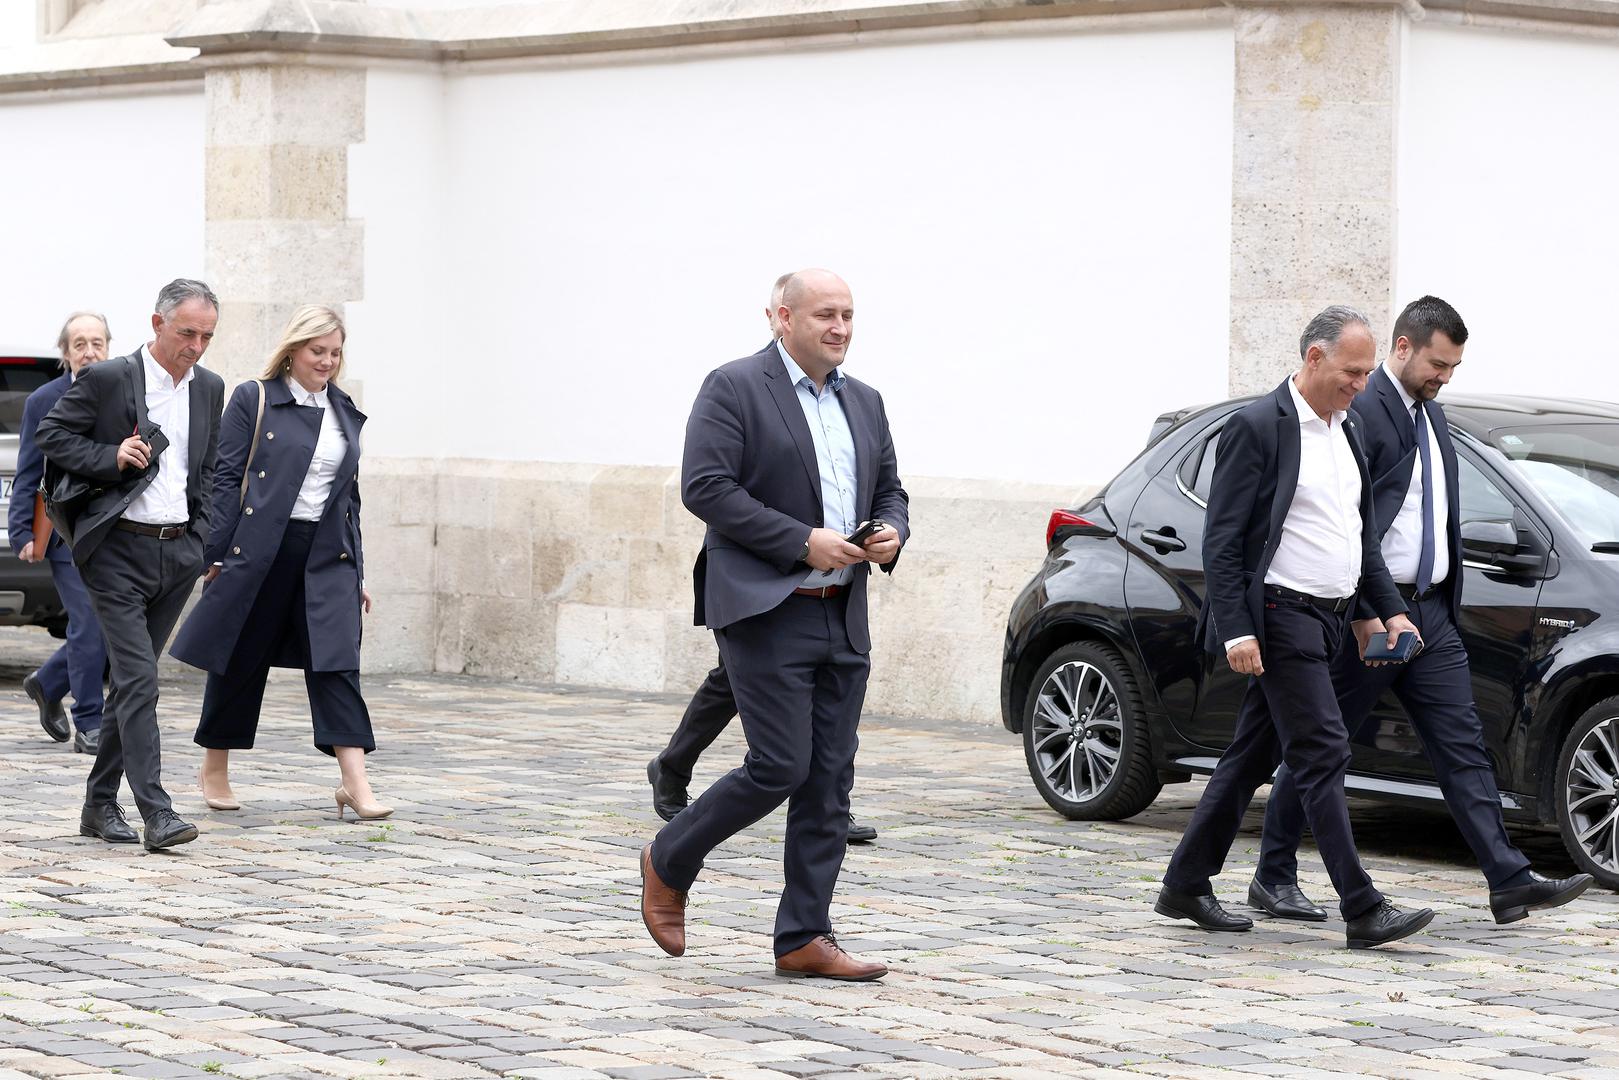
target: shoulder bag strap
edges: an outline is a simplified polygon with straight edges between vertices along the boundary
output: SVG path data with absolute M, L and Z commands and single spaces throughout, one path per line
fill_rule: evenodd
M 256 379 L 258 394 L 257 411 L 253 436 L 245 466 L 241 483 L 239 499 L 239 506 L 244 504 L 252 465 L 261 431 L 266 397 L 264 382 Z

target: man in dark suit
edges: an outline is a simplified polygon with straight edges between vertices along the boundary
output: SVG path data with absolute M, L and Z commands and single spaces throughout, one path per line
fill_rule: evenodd
M 1458 465 L 1442 407 L 1434 400 L 1461 362 L 1468 331 L 1456 309 L 1438 297 L 1425 296 L 1407 306 L 1394 324 L 1392 353 L 1351 406 L 1367 453 L 1382 555 L 1422 637 L 1425 648 L 1406 664 L 1369 666 L 1359 661 L 1366 642 L 1385 629 L 1363 597 L 1358 609 L 1354 640 L 1346 639 L 1334 665 L 1334 685 L 1347 731 L 1360 732 L 1381 697 L 1392 689 L 1412 721 L 1456 823 L 1475 854 L 1489 884 L 1491 909 L 1498 923 L 1517 921 L 1533 910 L 1560 906 L 1584 892 L 1594 880 L 1586 873 L 1563 879 L 1541 878 L 1507 836 L 1494 772 L 1484 746 L 1482 726 L 1472 693 L 1467 652 L 1457 629 L 1463 580 Z M 1250 903 L 1279 917 L 1317 921 L 1327 916 L 1298 889 L 1296 852 L 1305 824 L 1295 779 L 1285 765 L 1278 773 L 1267 804 L 1261 857 L 1249 894 Z
M 62 538 L 53 531 L 41 547 L 34 538 L 36 498 L 44 472 L 44 459 L 36 440 L 38 425 L 86 366 L 106 360 L 110 336 L 104 315 L 75 311 L 65 322 L 57 338 L 64 374 L 33 392 L 25 403 L 19 435 L 17 469 L 8 514 L 8 530 L 12 550 L 25 562 L 48 560 L 55 588 L 68 614 L 66 641 L 41 667 L 24 678 L 23 689 L 39 708 L 41 726 L 54 740 L 65 743 L 71 736 L 76 753 L 96 754 L 103 714 L 103 677 L 107 659 L 100 627 L 81 577 Z M 71 725 L 61 701 L 71 689 L 74 699 Z
M 787 801 L 783 891 L 773 936 L 777 972 L 861 981 L 886 974 L 884 965 L 859 961 L 837 946 L 828 910 L 843 857 L 858 721 L 869 671 L 866 583 L 871 562 L 891 572 L 908 532 L 907 506 L 881 395 L 839 371 L 851 339 L 853 307 L 847 284 L 826 270 L 805 270 L 789 279 L 778 314 L 784 336 L 753 356 L 732 362 L 709 374 L 689 418 L 683 464 L 683 502 L 709 526 L 698 567 L 697 622 L 714 628 L 750 749 L 743 765 L 720 780 L 662 829 L 641 855 L 643 921 L 657 944 L 671 955 L 683 954 L 686 894 L 713 848 Z M 860 547 L 845 540 L 863 520 L 887 522 Z
M 1346 412 L 1375 366 L 1376 350 L 1367 319 L 1351 309 L 1335 305 L 1312 318 L 1300 339 L 1301 369 L 1270 394 L 1236 412 L 1223 427 L 1208 505 L 1203 549 L 1206 587 L 1203 615 L 1205 648 L 1226 657 L 1233 671 L 1251 676 L 1232 742 L 1218 764 L 1167 869 L 1156 906 L 1159 913 L 1192 921 L 1204 930 L 1250 930 L 1251 920 L 1227 912 L 1213 895 L 1211 879 L 1221 869 L 1255 791 L 1284 759 L 1297 778 L 1304 809 L 1339 897 L 1349 948 L 1372 948 L 1415 933 L 1431 920 L 1433 911 L 1400 912 L 1379 893 L 1361 865 L 1352 838 L 1343 781 L 1351 751 L 1332 685 L 1331 664 L 1357 598 L 1382 619 L 1390 642 L 1401 632 L 1414 629 L 1381 557 L 1372 509 L 1372 489 L 1355 423 Z
M 648 763 L 648 778 L 653 790 L 654 811 L 665 821 L 670 821 L 689 804 L 688 787 L 698 758 L 717 738 L 738 712 L 722 657 L 693 695 L 666 747 Z M 789 273 L 776 278 L 765 313 L 774 343 L 782 333 L 777 316 L 786 284 L 793 276 Z M 876 828 L 856 821 L 851 813 L 846 834 L 849 842 L 869 842 L 876 838 Z
M 71 547 L 103 629 L 111 668 L 111 690 L 105 706 L 109 717 L 89 779 L 79 831 L 118 844 L 137 840 L 116 800 L 125 774 L 145 825 L 142 843 L 151 851 L 195 840 L 197 828 L 178 817 L 162 784 L 157 714 L 159 657 L 188 596 L 203 571 L 203 550 L 209 531 L 209 499 L 223 399 L 222 378 L 196 365 L 210 344 L 218 317 L 218 301 L 204 283 L 180 278 L 160 290 L 152 320 L 154 339 L 131 355 L 88 368 L 39 424 L 38 443 L 59 477 L 53 487 L 55 519 Z

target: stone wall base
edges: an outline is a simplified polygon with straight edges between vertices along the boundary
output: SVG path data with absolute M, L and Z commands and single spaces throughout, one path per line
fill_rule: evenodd
M 683 692 L 694 688 L 717 657 L 712 635 L 692 623 L 692 568 L 703 528 L 681 505 L 676 468 L 475 460 L 366 459 L 362 483 L 367 584 L 377 604 L 366 625 L 365 664 L 372 670 L 459 673 L 651 691 Z M 1084 492 L 1075 487 L 916 477 L 908 481 L 913 534 L 895 574 L 872 584 L 874 659 L 867 709 L 882 714 L 998 721 L 999 666 L 1009 605 L 1041 563 L 1046 521 L 1052 508 L 1073 505 Z

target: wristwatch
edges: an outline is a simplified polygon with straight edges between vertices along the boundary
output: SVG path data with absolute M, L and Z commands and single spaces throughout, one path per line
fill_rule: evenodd
M 808 556 L 810 552 L 810 545 L 808 540 L 806 540 L 802 548 L 798 557 L 798 561 L 802 563 L 807 563 Z

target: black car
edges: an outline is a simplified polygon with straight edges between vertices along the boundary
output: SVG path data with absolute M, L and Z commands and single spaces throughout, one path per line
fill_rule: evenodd
M 1574 861 L 1608 888 L 1619 889 L 1619 414 L 1619 405 L 1587 401 L 1445 394 L 1443 398 L 1459 460 L 1460 521 L 1465 577 L 1460 629 L 1470 656 L 1473 687 L 1508 821 L 1557 825 Z M 1123 819 L 1146 809 L 1165 784 L 1210 773 L 1231 736 L 1246 681 L 1199 647 L 1194 633 L 1204 591 L 1201 554 L 1205 505 L 1222 425 L 1248 398 L 1161 416 L 1144 451 L 1090 501 L 1050 515 L 1045 562 L 1011 610 L 1002 668 L 1002 713 L 1007 729 L 1021 733 L 1032 779 L 1048 805 L 1074 819 Z M 1392 801 L 1443 800 L 1412 725 L 1391 695 L 1355 739 L 1347 787 L 1352 795 Z
M 49 350 L 0 347 L 0 517 L 6 514 L 12 497 L 32 501 L 34 492 L 13 492 L 21 423 L 25 401 L 32 392 L 60 375 L 60 358 Z M 57 637 L 65 637 L 66 617 L 47 562 L 25 563 L 14 556 L 5 527 L 0 522 L 0 625 L 42 625 Z

